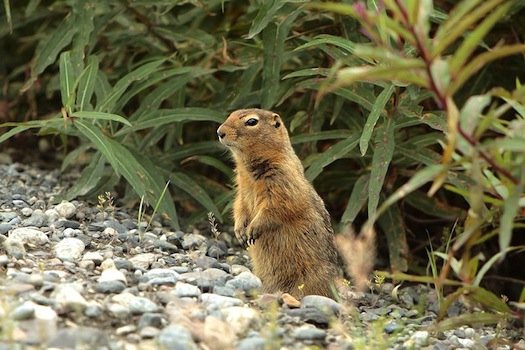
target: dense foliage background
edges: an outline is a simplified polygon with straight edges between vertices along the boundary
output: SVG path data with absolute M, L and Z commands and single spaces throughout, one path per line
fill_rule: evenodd
M 0 26 L 0 119 L 1 141 L 20 148 L 33 146 L 35 133 L 48 139 L 53 148 L 43 150 L 61 160 L 63 170 L 81 166 L 83 176 L 65 197 L 92 196 L 116 190 L 129 206 L 143 199 L 175 227 L 203 219 L 211 211 L 221 221 L 228 221 L 232 194 L 232 169 L 228 155 L 215 138 L 215 130 L 231 110 L 255 106 L 280 112 L 292 134 L 292 141 L 303 162 L 307 177 L 314 182 L 336 222 L 361 224 L 375 222 L 380 240 L 379 266 L 390 267 L 394 278 L 434 283 L 439 290 L 448 285 L 458 286 L 444 301 L 444 306 L 465 293 L 500 312 L 510 313 L 510 307 L 497 296 L 501 291 L 519 301 L 525 300 L 523 271 L 509 268 L 516 260 L 522 262 L 525 192 L 525 88 L 521 86 L 525 73 L 524 51 L 525 14 L 523 1 L 488 0 L 440 1 L 395 0 L 311 4 L 301 0 L 242 1 L 167 1 L 29 0 L 4 3 Z M 480 285 L 502 284 L 508 282 L 510 287 L 490 295 Z

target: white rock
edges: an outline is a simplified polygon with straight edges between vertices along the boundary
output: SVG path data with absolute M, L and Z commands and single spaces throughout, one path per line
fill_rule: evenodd
M 60 216 L 60 214 L 54 209 L 49 209 L 47 210 L 46 210 L 44 214 L 45 214 L 49 223 L 57 221 Z
M 244 304 L 241 299 L 231 297 L 223 296 L 211 293 L 203 293 L 201 296 L 202 303 L 206 306 L 208 310 L 213 311 L 211 310 L 221 309 L 234 306 L 240 306 Z
M 78 266 L 82 269 L 92 271 L 95 269 L 95 263 L 91 260 L 81 260 L 78 264 Z
M 260 321 L 260 316 L 258 312 L 254 309 L 245 307 L 233 306 L 235 307 L 229 307 L 222 310 L 221 311 L 224 316 L 226 321 L 233 329 L 236 334 L 239 335 L 245 334 L 251 327 L 255 327 Z
M 458 338 L 458 342 L 460 343 L 462 347 L 469 349 L 476 349 L 478 348 L 476 343 L 474 340 L 466 338 Z
M 82 231 L 78 229 L 69 228 L 65 228 L 63 231 L 64 238 L 65 237 L 75 237 L 83 233 L 82 232 Z
M 8 237 L 3 243 L 3 247 L 8 255 L 17 259 L 20 259 L 24 257 L 26 253 L 25 247 L 24 246 L 24 242 L 20 240 L 17 238 Z M 8 262 L 4 264 L 6 266 Z
M 415 333 L 411 335 L 410 340 L 412 340 L 416 346 L 416 347 L 420 347 L 425 346 L 428 344 L 429 336 L 429 332 L 427 331 L 416 331 Z
M 101 267 L 103 270 L 110 269 L 116 269 L 116 266 L 113 260 L 114 259 L 109 258 L 107 259 L 106 259 L 101 263 Z
M 25 227 L 20 227 L 22 228 L 17 228 L 13 230 L 9 233 L 9 237 L 21 242 L 24 244 L 41 245 L 45 244 L 49 242 L 47 235 L 41 231 L 37 229 Z
M 133 265 L 135 269 L 147 270 L 155 260 L 155 254 L 151 253 L 141 253 L 143 254 L 138 254 L 128 259 Z
M 197 286 L 179 281 L 179 282 L 176 283 L 175 288 L 173 291 L 174 294 L 179 297 L 198 297 L 202 294 L 200 290 Z
M 65 271 L 59 270 L 48 270 L 43 272 L 44 277 L 49 280 L 49 279 L 54 280 L 61 280 L 65 279 L 68 275 L 69 274 Z
M 125 292 L 115 295 L 111 298 L 113 302 L 117 303 L 129 309 L 132 314 L 140 314 L 150 312 L 157 312 L 159 309 L 158 305 L 152 301 L 144 297 L 140 297 L 126 292 Z
M 118 270 L 114 268 L 108 268 L 110 269 L 103 270 L 98 280 L 99 283 L 111 281 L 120 281 L 124 283 L 125 284 L 127 284 L 127 282 L 125 274 Z
M 25 207 L 27 208 L 22 208 L 21 210 L 21 214 L 27 217 L 32 216 L 30 215 L 34 212 L 33 211 L 31 208 Z
M 68 202 L 64 201 L 56 206 L 55 209 L 61 217 L 63 217 L 67 219 L 71 218 L 75 213 L 76 209 L 75 205 L 70 202 Z
M 130 315 L 130 310 L 126 306 L 116 303 L 111 303 L 106 305 L 107 310 L 109 314 L 120 319 L 125 319 L 129 317 Z
M 134 332 L 138 329 L 137 328 L 136 326 L 132 324 L 129 324 L 118 328 L 115 330 L 115 334 L 120 336 L 129 334 Z
M 89 251 L 83 255 L 82 260 L 90 260 L 94 262 L 95 264 L 100 265 L 104 259 L 103 258 L 101 254 L 97 252 L 93 252 Z
M 72 284 L 63 284 L 55 286 L 55 290 L 52 295 L 57 302 L 58 307 L 65 312 L 72 311 L 83 311 L 87 307 L 88 303 L 85 299 L 80 293 L 78 289 L 82 289 L 80 286 L 76 286 Z
M 236 264 L 233 264 L 231 267 L 231 272 L 234 276 L 238 275 L 243 272 L 250 272 L 250 269 L 245 266 Z
M 84 243 L 80 239 L 74 238 L 65 238 L 56 244 L 55 249 L 55 253 L 56 257 L 63 261 L 69 261 L 74 262 L 80 259 L 85 248 Z
M 110 238 L 114 238 L 118 236 L 118 233 L 114 228 L 110 227 L 106 227 L 103 232 L 103 237 Z

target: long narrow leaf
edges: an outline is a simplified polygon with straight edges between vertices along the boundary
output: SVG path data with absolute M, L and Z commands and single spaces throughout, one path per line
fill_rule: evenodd
M 264 2 L 263 6 L 259 10 L 254 20 L 248 33 L 248 40 L 254 37 L 267 27 L 272 20 L 275 14 L 284 6 L 286 2 L 281 0 L 269 0 Z
M 343 157 L 347 154 L 354 148 L 357 146 L 358 142 L 359 135 L 353 135 L 347 139 L 339 142 L 332 146 L 318 157 L 310 166 L 307 170 L 305 174 L 308 179 L 312 181 L 321 173 L 323 168 L 326 166 Z
M 65 51 L 60 56 L 60 61 L 59 65 L 60 69 L 59 74 L 60 84 L 60 88 L 62 104 L 68 112 L 71 112 L 71 102 L 73 99 L 75 78 L 74 75 L 70 57 L 70 51 Z
M 329 86 L 330 90 L 340 87 L 349 85 L 357 81 L 365 81 L 388 80 L 399 82 L 406 84 L 413 84 L 425 88 L 429 88 L 429 83 L 422 70 L 421 62 L 418 61 L 413 63 L 407 64 L 402 63 L 394 65 L 382 66 L 366 66 L 345 68 L 340 70 L 334 83 Z
M 264 49 L 263 56 L 263 67 L 262 78 L 263 82 L 262 95 L 262 106 L 265 108 L 271 108 L 275 105 L 279 98 L 278 94 L 281 77 L 280 76 L 281 67 L 284 56 L 284 43 L 295 19 L 302 11 L 302 9 L 298 9 L 289 14 L 284 21 L 278 24 L 271 23 L 263 30 L 263 45 Z
M 504 203 L 503 209 L 503 213 L 500 220 L 499 241 L 500 252 L 505 252 L 508 248 L 510 244 L 512 237 L 512 232 L 514 224 L 514 219 L 518 213 L 520 197 L 523 195 L 524 189 L 525 167 L 522 167 L 521 171 L 522 173 L 522 180 L 514 189 Z
M 355 43 L 347 39 L 337 36 L 325 34 L 322 34 L 315 37 L 306 43 L 295 48 L 294 51 L 299 51 L 304 50 L 310 48 L 315 48 L 321 45 L 333 45 L 343 49 L 349 53 L 353 52 L 355 48 Z
M 373 105 L 362 132 L 359 143 L 361 155 L 365 155 L 368 148 L 368 145 L 376 124 L 387 103 L 390 99 L 395 89 L 394 85 L 391 84 L 381 92 L 375 101 Z
M 85 119 L 89 119 L 106 120 L 115 121 L 126 125 L 131 127 L 131 123 L 128 120 L 121 116 L 114 114 L 101 112 L 91 111 L 78 111 L 80 112 L 76 112 L 72 113 L 72 116 L 75 117 Z
M 369 219 L 368 223 L 371 224 L 376 220 L 379 215 L 385 211 L 388 207 L 423 185 L 432 180 L 439 174 L 444 171 L 445 167 L 443 164 L 433 164 L 419 171 L 411 177 L 409 181 L 396 190 L 391 196 L 384 201 L 377 211 L 375 216 Z
M 189 107 L 187 108 L 163 109 L 149 113 L 143 116 L 138 120 L 134 122 L 133 127 L 123 129 L 116 133 L 116 136 L 120 136 L 140 130 L 156 127 L 161 127 L 170 123 L 190 121 L 211 121 L 221 123 L 225 120 L 225 115 L 217 111 L 211 109 L 194 107 Z
M 382 127 L 378 130 L 377 141 L 377 145 L 374 151 L 372 162 L 372 166 L 369 184 L 368 199 L 368 216 L 373 217 L 376 211 L 379 201 L 380 195 L 388 168 L 393 156 L 395 145 L 394 130 L 395 124 L 392 118 L 387 118 Z
M 93 95 L 94 90 L 98 72 L 99 61 L 97 56 L 90 56 L 88 61 L 88 65 L 81 74 L 78 85 L 77 94 L 77 99 L 76 106 L 79 111 L 82 111 L 88 107 L 90 101 Z
M 386 237 L 389 255 L 389 260 L 392 272 L 405 272 L 408 268 L 408 264 L 407 257 L 409 256 L 409 252 L 405 227 L 403 220 L 403 216 L 397 205 L 391 205 L 378 220 L 379 225 L 384 232 L 387 232 Z
M 362 209 L 368 198 L 367 194 L 368 190 L 370 175 L 366 174 L 359 177 L 355 183 L 352 190 L 348 203 L 344 212 L 341 218 L 341 223 L 344 224 L 352 223 L 355 219 L 361 209 Z
M 456 75 L 463 67 L 465 63 L 470 57 L 470 56 L 475 49 L 481 42 L 485 36 L 490 30 L 508 11 L 513 3 L 509 1 L 499 6 L 478 25 L 466 38 L 460 46 L 455 52 L 450 61 L 450 71 L 452 75 Z
M 324 140 L 343 139 L 351 136 L 352 132 L 348 130 L 325 130 L 327 131 L 322 131 L 305 134 L 297 135 L 291 137 L 292 144 L 299 144 L 308 142 Z

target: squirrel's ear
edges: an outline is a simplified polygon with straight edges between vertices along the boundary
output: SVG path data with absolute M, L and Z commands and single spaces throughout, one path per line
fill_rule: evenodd
M 273 115 L 273 121 L 272 126 L 273 124 L 275 128 L 279 128 L 281 125 L 281 119 L 279 115 L 275 113 Z

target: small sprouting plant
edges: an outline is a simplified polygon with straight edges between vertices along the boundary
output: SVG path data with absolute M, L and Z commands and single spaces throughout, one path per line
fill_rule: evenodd
M 385 281 L 385 276 L 376 274 L 374 274 L 374 283 L 378 289 L 379 288 L 380 288 Z
M 112 212 L 115 210 L 114 199 L 113 195 L 109 192 L 105 192 L 104 194 L 101 194 L 97 196 L 98 201 L 97 208 L 102 211 L 105 212 Z
M 208 212 L 207 217 L 208 217 L 208 221 L 210 225 L 210 229 L 212 233 L 216 239 L 220 236 L 221 232 L 218 229 L 215 216 L 213 213 L 214 212 Z

